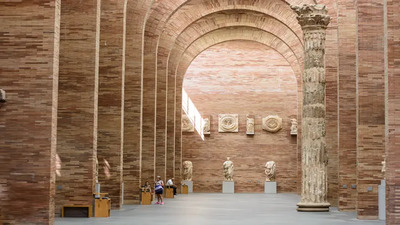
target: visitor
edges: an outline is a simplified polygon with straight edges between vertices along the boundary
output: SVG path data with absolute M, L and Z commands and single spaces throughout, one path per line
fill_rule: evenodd
M 166 186 L 172 188 L 173 188 L 173 194 L 176 195 L 176 190 L 177 188 L 173 183 L 174 178 L 172 178 L 168 180 Z
M 157 197 L 157 202 L 154 204 L 159 204 L 163 205 L 164 204 L 163 199 L 163 192 L 164 182 L 162 181 L 160 176 L 157 176 L 157 180 L 155 182 L 155 193 Z
M 151 192 L 151 186 L 147 180 L 145 183 L 146 184 L 142 186 L 144 192 Z

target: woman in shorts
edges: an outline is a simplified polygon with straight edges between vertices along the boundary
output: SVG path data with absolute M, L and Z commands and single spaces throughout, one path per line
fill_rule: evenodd
M 157 202 L 154 204 L 159 204 L 163 205 L 164 204 L 163 199 L 163 194 L 164 182 L 162 181 L 160 176 L 157 176 L 157 181 L 155 181 L 155 193 L 157 197 Z

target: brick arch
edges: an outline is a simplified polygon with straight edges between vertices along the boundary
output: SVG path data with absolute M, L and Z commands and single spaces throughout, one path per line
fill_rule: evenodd
M 211 12 L 226 9 L 250 9 L 256 11 L 262 11 L 272 15 L 287 24 L 291 27 L 295 27 L 296 33 L 301 33 L 300 27 L 296 21 L 294 12 L 291 10 L 288 4 L 280 0 L 266 1 L 246 1 L 248 2 L 226 0 L 210 1 L 189 0 L 191 1 L 172 0 L 166 1 L 155 2 L 153 6 L 149 17 L 146 23 L 145 30 L 143 77 L 144 81 L 143 86 L 143 102 L 142 115 L 143 113 L 142 157 L 151 160 L 154 156 L 154 146 L 158 146 L 155 153 L 163 158 L 165 141 L 163 137 L 165 128 L 162 114 L 164 114 L 164 105 L 155 111 L 157 102 L 165 102 L 165 79 L 163 76 L 157 77 L 157 67 L 164 66 L 169 61 L 165 60 L 157 61 L 157 52 L 161 55 L 168 56 L 168 48 L 158 48 L 174 42 L 173 38 L 162 39 L 160 35 L 170 27 L 166 24 L 171 24 L 171 31 L 175 30 L 179 27 L 185 28 L 174 22 L 183 22 L 190 24 L 193 20 L 186 16 L 192 15 L 201 18 L 206 12 L 211 13 Z M 165 161 L 159 159 L 156 166 L 156 171 L 153 164 L 143 166 L 142 180 L 149 179 L 153 179 L 156 173 L 165 174 Z M 159 131 L 161 138 L 155 138 L 154 133 Z M 157 111 L 157 124 L 154 116 Z M 156 131 L 156 124 L 160 126 Z M 179 34 L 179 32 L 174 33 Z
M 233 40 L 244 40 L 255 41 L 267 46 L 273 49 L 283 56 L 292 67 L 298 81 L 298 85 L 301 84 L 301 70 L 300 65 L 289 47 L 283 41 L 272 34 L 263 30 L 257 28 L 251 27 L 246 27 L 240 26 L 238 27 L 227 27 L 215 30 L 210 32 L 206 34 L 194 41 L 191 45 L 187 47 L 185 51 L 179 59 L 175 67 L 176 71 L 177 83 L 180 86 L 182 82 L 185 72 L 187 68 L 190 64 L 197 56 L 199 54 L 210 47 L 222 42 Z
M 271 39 L 265 38 L 266 36 L 262 33 L 268 34 L 264 31 L 254 28 L 245 28 L 248 30 L 245 32 L 241 32 L 241 29 L 238 29 L 236 34 L 232 36 L 232 32 L 226 32 L 226 36 L 221 35 L 217 32 L 224 32 L 224 29 L 230 29 L 228 28 L 224 28 L 216 31 L 213 33 L 209 33 L 207 37 L 202 36 L 202 39 L 206 39 L 209 41 L 201 40 L 199 39 L 197 44 L 195 43 L 190 46 L 185 52 L 180 59 L 178 64 L 173 68 L 169 68 L 170 71 L 175 71 L 177 79 L 176 84 L 176 114 L 175 123 L 180 125 L 181 115 L 181 99 L 182 101 L 181 91 L 183 80 L 183 76 L 186 70 L 194 58 L 203 51 L 210 47 L 215 45 L 219 43 L 237 39 L 255 41 L 260 42 L 276 50 L 279 49 L 283 49 L 283 47 L 276 47 L 284 44 L 278 41 L 270 34 Z M 179 143 L 175 146 L 177 151 L 182 151 L 179 146 L 180 142 L 181 134 L 180 126 L 176 126 L 176 143 Z M 302 104 L 302 100 L 301 98 L 302 94 L 301 83 L 298 82 L 298 109 L 301 109 Z M 298 111 L 298 121 L 301 126 L 301 111 Z M 300 68 L 298 63 L 293 65 L 298 67 L 297 71 L 299 71 L 297 77 L 301 73 Z M 248 34 L 254 32 L 253 35 L 244 36 L 243 34 Z M 301 130 L 299 130 L 299 134 L 301 134 Z

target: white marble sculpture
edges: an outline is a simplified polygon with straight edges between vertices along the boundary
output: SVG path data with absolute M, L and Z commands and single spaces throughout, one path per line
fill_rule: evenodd
M 267 175 L 266 180 L 267 182 L 274 181 L 275 181 L 275 177 L 276 165 L 274 161 L 268 161 L 265 165 L 265 174 Z
M 183 164 L 183 172 L 182 179 L 185 181 L 190 181 L 192 180 L 193 166 L 192 162 L 190 161 L 184 161 Z
M 233 163 L 234 162 L 230 161 L 230 157 L 227 157 L 227 162 L 226 160 L 223 164 L 223 168 L 224 172 L 225 181 L 233 181 L 234 169 Z
M 203 134 L 210 134 L 210 119 L 208 118 L 204 118 L 203 121 Z
M 270 115 L 262 119 L 262 123 L 263 129 L 269 132 L 274 133 L 275 133 L 282 129 L 282 118 L 281 118 L 278 116 L 274 115 Z
M 256 132 L 254 131 L 255 129 L 254 130 L 255 123 L 254 118 L 247 117 L 246 130 L 246 134 L 251 135 L 252 135 Z
M 291 130 L 290 134 L 293 135 L 297 135 L 298 129 L 298 124 L 296 119 L 291 119 Z
M 218 131 L 221 132 L 238 132 L 238 114 L 219 114 L 219 127 Z
M 185 114 L 183 115 L 182 116 L 182 132 L 194 132 L 194 127 L 188 116 Z

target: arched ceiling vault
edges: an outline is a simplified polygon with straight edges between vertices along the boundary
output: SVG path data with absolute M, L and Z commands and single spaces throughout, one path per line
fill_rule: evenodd
M 291 34 L 287 29 L 286 31 L 284 26 L 277 21 L 270 17 L 265 17 L 265 23 L 255 24 L 246 19 L 248 18 L 252 18 L 252 13 L 248 14 L 230 14 L 234 12 L 230 11 L 228 14 L 223 13 L 230 17 L 234 17 L 241 18 L 242 15 L 246 15 L 244 19 L 236 20 L 224 20 L 222 17 L 222 20 L 214 20 L 215 13 L 211 18 L 211 22 L 205 18 L 192 25 L 187 29 L 177 38 L 176 43 L 171 51 L 170 55 L 170 59 L 173 60 L 179 55 L 190 45 L 197 39 L 206 34 L 214 30 L 220 29 L 226 27 L 236 27 L 236 29 L 240 29 L 242 27 L 253 27 L 267 32 L 279 39 L 287 45 L 292 53 L 296 58 L 298 63 L 302 63 L 303 53 L 302 46 L 299 46 L 300 42 L 297 42 L 296 39 L 290 39 Z M 167 54 L 159 54 L 158 60 L 163 60 L 162 56 Z M 272 24 L 275 26 L 263 26 L 266 24 Z M 255 16 L 259 16 L 257 12 Z M 168 64 L 171 65 L 171 60 Z
M 298 84 L 302 83 L 299 79 L 301 73 L 301 69 L 298 63 L 296 58 L 288 46 L 278 38 L 271 34 L 265 31 L 256 28 L 250 27 L 226 27 L 228 28 L 223 28 L 210 32 L 198 39 L 189 46 L 183 54 L 175 68 L 177 73 L 177 83 L 181 83 L 183 79 L 184 74 L 186 70 L 190 64 L 197 56 L 199 54 L 210 47 L 220 43 L 229 41 L 234 40 L 244 40 L 255 41 L 267 46 L 275 50 L 285 58 L 292 67 L 298 81 Z

